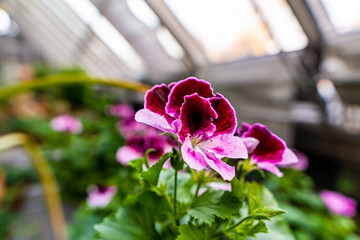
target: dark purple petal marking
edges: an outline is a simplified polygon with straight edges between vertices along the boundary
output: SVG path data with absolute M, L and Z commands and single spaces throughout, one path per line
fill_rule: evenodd
M 237 123 L 236 114 L 235 116 L 235 111 L 227 99 L 223 97 L 215 97 L 210 99 L 211 104 L 213 109 L 217 112 L 218 118 L 213 120 L 216 127 L 215 135 L 220 134 L 228 133 L 229 134 L 234 134 L 236 129 Z
M 249 129 L 243 136 L 246 137 L 252 137 L 258 139 L 259 143 L 252 153 L 252 158 L 259 162 L 265 161 L 275 163 L 282 161 L 282 156 L 286 148 L 286 144 L 281 139 L 271 132 L 264 126 L 260 124 L 253 124 Z
M 210 132 L 215 130 L 215 126 L 212 123 L 213 119 L 217 118 L 217 114 L 211 106 L 211 103 L 206 98 L 201 97 L 197 93 L 185 97 L 185 101 L 181 109 L 181 113 L 180 117 L 181 123 L 181 128 L 178 134 L 181 143 L 189 134 L 193 137 L 201 133 L 206 134 L 210 131 Z
M 200 96 L 206 98 L 214 97 L 213 90 L 209 82 L 192 77 L 183 80 L 178 82 L 175 86 L 171 86 L 172 88 L 170 93 L 168 97 L 168 102 L 165 107 L 166 113 L 175 118 L 178 118 L 180 114 L 180 109 L 185 100 L 184 97 L 196 93 Z
M 170 92 L 170 88 L 164 84 L 160 84 L 162 85 L 156 85 L 150 90 L 146 93 L 145 98 L 145 109 L 148 109 L 153 112 L 165 117 L 168 122 L 171 123 L 174 119 L 168 115 L 165 111 L 165 107 L 168 100 L 168 96 Z

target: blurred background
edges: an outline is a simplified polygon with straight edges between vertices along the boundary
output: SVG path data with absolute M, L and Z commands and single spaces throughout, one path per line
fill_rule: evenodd
M 69 79 L 79 75 L 102 79 L 123 80 L 151 85 L 176 81 L 192 76 L 210 81 L 215 90 L 229 99 L 236 111 L 239 122 L 262 123 L 286 141 L 289 146 L 306 154 L 310 165 L 305 171 L 313 180 L 315 189 L 329 189 L 341 192 L 360 200 L 360 6 L 359 0 L 196 0 L 26 0 L 0 0 L 0 87 L 4 89 L 15 84 L 22 84 L 48 76 L 60 75 Z M 143 94 L 126 91 L 107 86 L 73 86 L 59 89 L 54 87 L 3 97 L 0 89 L 0 136 L 16 131 L 31 134 L 42 147 L 49 159 L 60 158 L 62 153 L 58 146 L 64 138 L 50 131 L 49 120 L 56 115 L 74 111 L 83 120 L 84 128 L 99 134 L 104 129 L 114 129 L 115 119 L 110 119 L 104 109 L 111 103 L 130 103 L 135 109 L 142 106 Z M 122 137 L 110 133 L 101 137 L 71 139 L 79 166 L 73 168 L 90 171 L 80 164 L 80 160 L 94 144 L 100 146 L 95 155 L 99 156 L 110 155 L 104 161 L 111 161 L 117 146 L 124 143 Z M 27 154 L 18 149 L 4 151 L 0 156 L 0 166 L 5 169 L 16 166 L 27 173 L 6 172 L 6 179 L 15 181 L 21 175 L 24 182 L 36 178 L 34 171 L 26 172 L 30 164 Z M 35 184 L 26 194 L 33 196 L 41 195 Z M 55 173 L 58 178 L 68 179 L 70 186 L 73 179 L 59 171 Z M 35 207 L 25 207 L 25 211 L 36 211 Z M 84 190 L 85 182 L 73 196 Z M 107 143 L 111 141 L 117 141 L 113 148 Z M 85 179 L 86 175 L 78 175 L 78 180 Z M 106 142 L 103 147 L 93 142 Z M 100 175 L 87 178 L 101 179 Z M 71 203 L 66 210 L 72 212 Z M 65 213 L 65 218 L 70 219 L 70 214 Z M 29 227 L 28 231 L 33 232 L 35 228 Z M 91 110 L 101 113 L 86 113 Z

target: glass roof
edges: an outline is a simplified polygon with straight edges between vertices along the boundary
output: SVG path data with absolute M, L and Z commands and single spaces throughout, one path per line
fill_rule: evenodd
M 209 59 L 214 62 L 220 62 L 233 60 L 249 56 L 262 56 L 271 53 L 277 53 L 274 43 L 260 19 L 248 1 L 229 0 L 225 2 L 220 0 L 201 0 L 197 1 L 185 0 L 181 1 L 171 0 L 165 0 L 166 3 L 176 16 L 195 39 L 201 43 Z
M 114 27 L 98 10 L 89 0 L 78 0 L 74 1 L 70 0 L 64 0 L 71 8 L 95 33 L 116 55 L 122 59 L 125 64 L 130 70 L 135 71 L 140 71 L 144 68 L 142 60 L 133 48 L 127 41 Z
M 261 56 L 278 53 L 280 50 L 289 51 L 298 50 L 304 48 L 307 43 L 307 39 L 299 24 L 288 6 L 284 0 L 248 1 L 229 0 L 224 2 L 220 0 L 201 0 L 197 1 L 185 0 L 181 1 L 171 0 L 165 0 L 165 2 L 195 40 L 201 43 L 209 59 L 213 62 L 224 62 L 252 56 Z
M 360 0 L 322 0 L 321 1 L 328 16 L 333 27 L 336 32 L 341 34 L 356 31 L 354 30 L 359 30 L 360 26 Z

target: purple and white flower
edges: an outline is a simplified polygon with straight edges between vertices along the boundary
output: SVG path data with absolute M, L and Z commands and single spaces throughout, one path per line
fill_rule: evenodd
M 327 190 L 323 190 L 320 192 L 320 196 L 322 200 L 328 209 L 333 213 L 349 217 L 354 217 L 356 214 L 357 203 L 355 200 L 340 193 Z
M 65 115 L 60 115 L 52 119 L 50 123 L 51 128 L 55 131 L 62 132 L 80 133 L 82 130 L 83 129 L 81 121 L 77 118 L 67 114 L 63 114 Z
M 283 175 L 278 168 L 278 166 L 285 166 L 293 164 L 299 161 L 293 151 L 289 149 L 284 141 L 274 134 L 263 125 L 256 123 L 258 124 L 251 125 L 244 123 L 242 127 L 238 130 L 238 134 L 240 135 L 243 140 L 248 151 L 251 156 L 251 161 L 257 164 L 258 168 L 271 172 L 280 177 Z
M 144 108 L 136 113 L 135 118 L 137 121 L 142 122 L 169 133 L 175 134 L 182 145 L 181 149 L 182 157 L 189 167 L 198 171 L 208 168 L 208 166 L 220 174 L 224 180 L 231 180 L 235 175 L 235 168 L 227 164 L 220 159 L 224 157 L 235 158 L 247 158 L 248 154 L 245 146 L 241 138 L 234 136 L 236 128 L 237 122 L 234 109 L 225 97 L 219 94 L 214 94 L 210 84 L 211 83 L 191 77 L 176 83 L 171 83 L 168 87 L 164 84 L 154 86 L 146 95 Z
M 90 191 L 87 198 L 87 203 L 90 207 L 94 207 L 102 208 L 107 206 L 110 202 L 117 191 L 116 187 L 114 186 L 102 187 L 93 185 L 89 187 Z

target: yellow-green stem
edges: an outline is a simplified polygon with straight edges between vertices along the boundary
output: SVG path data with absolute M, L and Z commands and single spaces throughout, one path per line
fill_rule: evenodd
M 0 152 L 13 147 L 20 145 L 24 146 L 25 149 L 33 162 L 38 173 L 41 181 L 47 205 L 50 218 L 51 225 L 53 230 L 55 240 L 67 240 L 65 219 L 64 217 L 60 198 L 56 181 L 48 164 L 45 157 L 33 139 L 26 135 L 21 133 L 13 133 L 0 137 Z
M 130 81 L 122 79 L 112 79 L 92 78 L 84 74 L 73 75 L 63 74 L 56 75 L 37 79 L 17 84 L 12 84 L 3 86 L 0 90 L 0 99 L 5 99 L 22 92 L 24 92 L 55 86 L 59 86 L 79 84 L 90 85 L 94 84 L 98 84 L 112 86 L 121 88 L 145 93 L 150 87 L 147 85 L 139 83 L 134 81 Z

